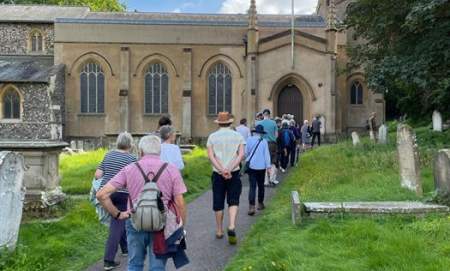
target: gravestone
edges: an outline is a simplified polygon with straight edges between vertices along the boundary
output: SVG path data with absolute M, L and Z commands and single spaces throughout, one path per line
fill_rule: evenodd
M 292 222 L 294 225 L 302 223 L 301 222 L 301 214 L 302 214 L 300 197 L 298 192 L 296 191 L 292 191 L 291 194 L 291 203 L 292 207 L 291 214 Z
M 450 200 L 450 149 L 440 149 L 437 154 L 434 161 L 434 178 L 436 191 L 439 196 Z
M 352 138 L 353 146 L 356 146 L 360 144 L 360 139 L 358 133 L 354 131 L 354 132 L 351 133 Z
M 325 129 L 326 121 L 325 117 L 322 114 L 319 119 L 321 123 L 320 132 L 321 136 L 324 136 L 326 131 Z
M 25 167 L 24 166 L 24 159 L 22 155 L 14 152 L 6 151 L 0 151 L 0 200 L 1 204 L 0 213 L 0 248 L 6 248 L 11 251 L 14 250 L 17 242 L 20 225 L 22 217 L 23 204 L 25 195 L 25 189 L 23 181 Z
M 442 118 L 441 113 L 435 110 L 433 113 L 432 117 L 433 131 L 440 132 L 442 132 Z
M 76 141 L 72 140 L 70 143 L 70 147 L 72 150 L 76 150 L 77 148 L 77 146 Z
M 400 124 L 397 129 L 397 148 L 399 164 L 401 181 L 401 186 L 413 191 L 415 191 L 417 195 L 421 196 L 423 194 L 421 182 L 420 177 L 420 168 L 418 148 L 417 147 L 415 134 L 412 128 L 405 124 Z
M 378 134 L 378 142 L 381 144 L 387 144 L 388 136 L 388 130 L 386 125 L 384 124 L 383 124 L 379 127 Z

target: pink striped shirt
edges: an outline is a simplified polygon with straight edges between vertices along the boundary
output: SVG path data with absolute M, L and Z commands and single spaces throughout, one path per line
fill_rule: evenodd
M 135 164 L 132 163 L 121 170 L 116 176 L 111 179 L 108 183 L 118 189 L 126 187 L 133 203 L 138 199 L 144 185 L 144 179 L 141 173 Z M 167 206 L 168 201 L 178 195 L 186 193 L 187 189 L 185 185 L 179 170 L 173 165 L 169 164 L 160 177 L 157 183 L 158 187 L 162 193 L 162 199 Z M 139 164 L 150 180 L 155 176 L 164 163 L 158 155 L 146 155 L 139 160 Z

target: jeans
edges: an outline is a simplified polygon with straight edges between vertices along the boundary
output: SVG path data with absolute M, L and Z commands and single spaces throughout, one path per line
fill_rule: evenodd
M 130 220 L 126 220 L 126 227 L 128 246 L 128 271 L 143 271 L 145 258 L 148 253 L 149 257 L 149 271 L 164 271 L 167 260 L 160 259 L 156 258 L 153 252 L 153 233 L 147 232 L 138 231 L 134 229 Z
M 312 136 L 312 146 L 314 146 L 316 136 L 318 140 L 318 144 L 320 147 L 321 143 L 321 136 L 320 132 L 318 132 L 320 133 L 314 132 Z
M 250 185 L 248 198 L 249 200 L 249 205 L 255 205 L 256 191 L 257 187 L 258 189 L 258 203 L 262 204 L 264 201 L 265 193 L 265 189 L 264 184 L 266 171 L 265 169 L 261 170 L 256 170 L 250 169 L 249 174 L 249 179 Z
M 289 155 L 291 151 L 291 148 L 285 148 L 281 150 L 281 155 L 282 155 L 281 159 L 282 159 L 281 163 L 281 167 L 284 169 L 288 169 L 287 168 L 289 161 Z M 284 150 L 286 150 L 286 154 L 285 152 Z
M 122 252 L 127 252 L 127 244 L 125 228 L 125 221 L 116 219 L 111 216 L 109 231 L 109 235 L 105 247 L 105 253 L 104 260 L 114 262 L 115 258 L 119 244 L 121 248 Z M 111 195 L 111 200 L 115 207 L 121 211 L 126 211 L 127 207 L 128 193 L 116 192 Z
M 291 147 L 290 154 L 290 161 L 291 167 L 294 167 L 296 162 L 297 147 L 296 143 L 295 145 Z

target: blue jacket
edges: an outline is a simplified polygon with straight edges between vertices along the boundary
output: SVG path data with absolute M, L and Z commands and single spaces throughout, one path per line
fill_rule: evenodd
M 163 255 L 156 255 L 157 258 L 162 259 L 167 259 L 172 258 L 176 269 L 180 268 L 188 264 L 189 264 L 189 260 L 185 252 L 186 247 L 186 243 L 184 233 L 184 227 L 179 227 L 181 228 L 176 231 L 167 239 L 166 238 L 167 253 Z

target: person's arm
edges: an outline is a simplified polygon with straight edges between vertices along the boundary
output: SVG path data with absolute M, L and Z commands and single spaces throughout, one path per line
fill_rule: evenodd
M 174 201 L 177 207 L 183 222 L 183 225 L 186 225 L 187 221 L 187 211 L 185 201 L 183 195 L 184 194 L 179 194 L 174 197 Z
M 264 153 L 265 165 L 266 169 L 269 169 L 270 171 L 271 165 L 271 160 L 269 148 L 268 144 L 266 140 L 262 141 Z
M 230 163 L 227 167 L 227 171 L 231 172 L 232 171 L 238 166 L 239 166 L 244 156 L 244 145 L 242 144 L 240 144 L 238 150 L 237 155 Z
M 128 211 L 122 212 L 124 211 L 119 211 L 114 205 L 111 200 L 110 195 L 118 190 L 117 189 L 117 188 L 112 185 L 108 183 L 101 189 L 101 190 L 97 192 L 96 196 L 99 201 L 105 210 L 109 212 L 113 218 L 120 219 L 118 220 L 123 220 L 127 219 L 131 216 L 130 215 Z
M 103 177 L 103 170 L 99 169 L 98 168 L 95 172 L 95 179 L 97 179 L 97 180 Z
M 208 157 L 212 164 L 219 172 L 219 174 L 223 174 L 225 171 L 225 169 L 217 159 L 216 159 L 212 145 L 207 147 L 208 153 Z
M 176 146 L 176 150 L 175 155 L 176 164 L 179 170 L 183 170 L 184 168 L 184 164 L 181 152 L 181 149 L 179 147 L 175 145 Z

